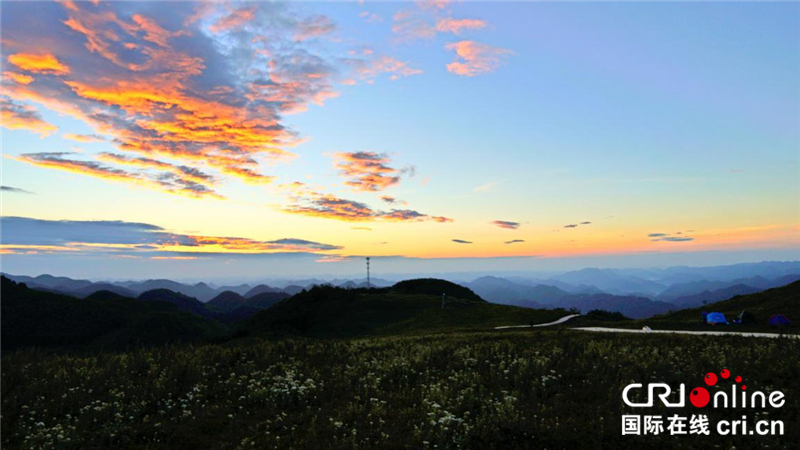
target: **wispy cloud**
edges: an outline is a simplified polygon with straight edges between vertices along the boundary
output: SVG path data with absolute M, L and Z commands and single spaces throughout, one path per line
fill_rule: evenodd
M 508 244 L 523 243 L 525 242 L 525 240 L 519 239 L 513 239 L 515 240 L 505 241 L 504 244 Z
M 62 138 L 79 142 L 84 143 L 94 143 L 107 141 L 104 137 L 96 134 L 82 134 L 66 133 L 62 135 Z
M 508 221 L 495 220 L 491 222 L 491 223 L 501 228 L 510 229 L 518 229 L 521 223 Z
M 476 19 L 456 19 L 448 17 L 439 20 L 436 25 L 436 30 L 440 32 L 449 32 L 457 35 L 466 30 L 475 30 L 485 28 L 487 25 L 485 21 Z
M 456 52 L 456 60 L 447 65 L 447 70 L 456 75 L 470 77 L 485 74 L 492 72 L 502 64 L 507 57 L 513 53 L 512 51 L 479 43 L 474 41 L 466 40 L 445 45 L 445 49 Z
M 167 192 L 195 197 L 206 197 L 221 198 L 221 196 L 207 186 L 197 182 L 195 177 L 187 174 L 179 174 L 179 170 L 172 170 L 165 172 L 132 172 L 106 165 L 96 161 L 78 160 L 71 157 L 75 153 L 63 152 L 43 152 L 39 153 L 27 153 L 14 158 L 20 161 L 43 167 L 92 176 L 98 178 L 142 186 Z
M 333 154 L 335 168 L 339 170 L 340 174 L 346 178 L 345 184 L 351 187 L 356 191 L 380 191 L 399 183 L 402 171 L 389 166 L 390 160 L 389 155 L 370 152 L 355 152 L 353 153 L 337 153 Z
M 453 34 L 458 35 L 466 31 L 484 29 L 488 24 L 483 20 L 471 18 L 455 18 L 451 16 L 449 11 L 437 8 L 424 8 L 399 10 L 392 18 L 393 22 L 392 29 L 396 42 L 407 43 L 419 40 L 431 40 L 439 34 Z
M 452 222 L 452 219 L 441 216 L 433 216 L 408 209 L 393 209 L 389 211 L 374 210 L 364 203 L 341 198 L 334 195 L 315 192 L 309 192 L 293 198 L 293 203 L 284 209 L 287 213 L 347 221 L 417 222 L 432 221 L 441 223 Z
M 13 193 L 28 194 L 34 194 L 33 192 L 22 189 L 9 186 L 0 186 L 0 191 L 5 192 Z
M 458 244 L 472 244 L 473 242 L 460 239 L 452 239 L 451 241 Z
M 50 253 L 55 252 L 80 252 L 89 254 L 104 253 L 147 256 L 160 258 L 193 256 L 211 254 L 266 254 L 292 252 L 313 253 L 339 250 L 344 247 L 296 238 L 284 238 L 266 241 L 235 237 L 202 236 L 174 233 L 152 224 L 120 221 L 93 221 L 47 220 L 19 217 L 1 217 L 0 222 L 3 228 L 2 250 L 9 252 L 17 251 Z
M 296 29 L 294 35 L 294 39 L 297 41 L 303 41 L 327 35 L 333 32 L 336 28 L 335 24 L 326 16 L 320 15 L 316 15 L 303 19 L 296 24 Z
M 491 181 L 493 182 L 488 182 L 481 185 L 477 186 L 473 189 L 473 192 L 479 193 L 488 192 L 493 192 L 497 190 L 497 187 L 502 183 L 499 181 Z
M 652 239 L 649 239 L 654 242 L 684 242 L 693 241 L 695 238 L 688 236 L 684 235 L 684 232 L 680 232 L 673 233 L 651 233 L 646 236 Z M 686 232 L 693 231 L 694 230 L 690 230 Z
M 580 226 L 584 226 L 592 224 L 592 222 L 588 221 L 584 221 L 584 222 L 569 224 L 563 226 L 563 228 L 568 228 L 566 229 L 572 228 L 576 228 Z
M 19 102 L 14 101 L 5 96 L 0 96 L 0 118 L 2 118 L 2 127 L 13 130 L 18 129 L 31 131 L 40 135 L 40 137 L 45 137 L 57 131 L 58 127 L 45 121 L 36 109 L 29 105 Z

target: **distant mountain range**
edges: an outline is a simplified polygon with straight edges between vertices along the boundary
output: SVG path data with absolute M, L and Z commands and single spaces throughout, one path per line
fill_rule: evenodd
M 539 278 L 519 276 L 508 277 L 486 276 L 458 283 L 489 302 L 531 308 L 574 308 L 584 312 L 595 309 L 619 312 L 631 318 L 644 318 L 683 308 L 700 306 L 740 295 L 750 294 L 785 285 L 800 280 L 800 262 L 763 262 L 709 267 L 676 267 L 661 269 L 605 269 L 589 268 Z M 164 279 L 137 281 L 107 281 L 95 282 L 45 274 L 34 277 L 4 274 L 10 279 L 37 290 L 85 298 L 101 291 L 108 291 L 124 297 L 134 298 L 157 291 L 182 310 L 208 317 L 218 314 L 244 319 L 259 310 L 318 285 L 330 285 L 351 289 L 368 287 L 365 279 L 301 279 L 267 283 L 220 286 L 202 282 L 191 284 Z M 393 286 L 392 282 L 374 277 L 370 282 L 373 287 Z M 181 297 L 165 295 L 164 290 L 185 296 Z
M 21 283 L 25 283 L 28 287 L 42 291 L 61 293 L 81 298 L 85 298 L 99 291 L 110 291 L 126 297 L 136 297 L 147 291 L 164 289 L 191 297 L 205 303 L 225 292 L 232 292 L 250 298 L 262 293 L 279 293 L 294 295 L 315 285 L 330 284 L 340 287 L 351 288 L 360 288 L 367 287 L 367 282 L 363 280 L 350 280 L 342 279 L 330 281 L 318 280 L 307 280 L 289 284 L 282 288 L 261 284 L 253 286 L 248 284 L 215 287 L 206 283 L 187 284 L 165 279 L 154 279 L 142 281 L 110 281 L 94 282 L 87 280 L 78 280 L 65 277 L 59 277 L 46 274 L 34 277 L 2 274 L 11 280 Z M 394 284 L 385 280 L 371 280 L 372 287 L 385 287 Z

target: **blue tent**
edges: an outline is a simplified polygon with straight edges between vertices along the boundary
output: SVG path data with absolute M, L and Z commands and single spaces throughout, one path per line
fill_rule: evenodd
M 788 318 L 781 314 L 775 314 L 769 318 L 768 322 L 766 322 L 770 325 L 774 325 L 776 326 L 783 325 L 791 325 L 791 323 Z
M 729 324 L 723 313 L 716 312 L 712 312 L 707 314 L 706 318 L 706 322 L 710 324 Z

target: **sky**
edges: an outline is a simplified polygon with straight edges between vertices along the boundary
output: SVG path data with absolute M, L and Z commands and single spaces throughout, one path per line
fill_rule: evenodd
M 181 2 L 4 2 L 0 5 L 2 84 L 0 263 L 6 273 L 35 275 L 46 273 L 93 278 L 222 278 L 360 273 L 367 255 L 377 273 L 560 270 L 588 267 L 639 267 L 722 264 L 766 260 L 798 260 L 800 245 L 800 3 L 646 3 L 454 2 L 438 0 L 411 2 L 205 3 Z

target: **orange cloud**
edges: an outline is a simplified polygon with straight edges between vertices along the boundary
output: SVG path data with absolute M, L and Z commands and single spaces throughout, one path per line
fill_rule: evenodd
M 98 155 L 100 160 L 139 167 L 160 169 L 171 172 L 185 179 L 198 183 L 209 183 L 213 184 L 216 181 L 214 177 L 195 168 L 186 166 L 172 164 L 150 158 L 140 157 L 130 157 L 118 154 L 105 152 Z
M 396 222 L 412 222 L 433 221 L 441 223 L 452 222 L 449 218 L 438 216 L 431 216 L 412 210 L 393 210 L 386 212 L 374 210 L 365 204 L 360 202 L 340 198 L 330 194 L 324 194 L 316 192 L 312 192 L 300 197 L 293 197 L 293 204 L 283 209 L 288 213 L 353 222 L 375 221 Z
M 461 41 L 446 45 L 445 49 L 455 51 L 457 56 L 457 60 L 447 65 L 447 70 L 451 73 L 461 76 L 471 77 L 492 72 L 501 64 L 506 56 L 513 53 L 509 50 L 478 43 L 473 41 Z
M 89 135 L 69 133 L 66 133 L 61 136 L 65 139 L 71 140 L 83 143 L 94 143 L 101 142 L 105 141 L 105 138 L 101 136 L 93 134 Z
M 57 131 L 58 127 L 43 120 L 41 116 L 36 109 L 28 105 L 11 100 L 4 96 L 0 96 L 0 116 L 2 119 L 2 126 L 13 130 L 18 129 L 31 131 L 40 135 L 40 137 L 45 137 Z
M 44 73 L 49 74 L 62 75 L 70 73 L 70 68 L 62 63 L 54 56 L 50 54 L 19 53 L 8 56 L 8 62 L 23 70 L 36 73 Z
M 352 153 L 338 153 L 334 154 L 334 165 L 344 177 L 350 178 L 344 184 L 353 187 L 357 191 L 380 191 L 399 183 L 400 179 L 400 171 L 387 165 L 390 161 L 387 155 L 370 152 L 356 152 Z
M 97 178 L 137 185 L 166 192 L 198 198 L 203 197 L 216 198 L 220 200 L 221 196 L 206 186 L 196 182 L 189 177 L 178 175 L 171 171 L 152 174 L 131 172 L 101 164 L 95 161 L 76 160 L 67 158 L 72 153 L 56 152 L 22 154 L 14 159 L 41 167 L 56 169 L 68 172 L 92 176 Z
M 3 72 L 3 77 L 17 83 L 25 85 L 30 83 L 35 79 L 31 76 L 8 71 Z

